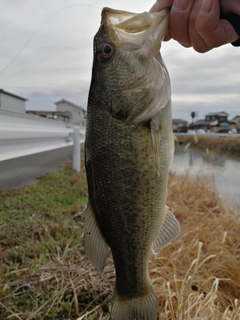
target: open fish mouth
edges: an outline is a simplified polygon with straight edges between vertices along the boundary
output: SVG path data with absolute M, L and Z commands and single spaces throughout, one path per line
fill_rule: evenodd
M 139 45 L 145 41 L 146 39 L 150 41 L 152 47 L 152 51 L 154 56 L 158 54 L 160 47 L 161 42 L 164 37 L 168 22 L 169 9 L 165 9 L 159 12 L 150 13 L 148 12 L 139 13 L 135 13 L 112 9 L 107 7 L 102 9 L 102 17 L 101 24 L 112 29 L 120 41 L 123 42 L 129 41 L 133 42 L 137 45 Z M 132 36 L 134 33 L 134 41 Z

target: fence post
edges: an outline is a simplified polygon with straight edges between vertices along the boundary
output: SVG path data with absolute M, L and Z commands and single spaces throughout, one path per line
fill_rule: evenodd
M 80 131 L 79 127 L 74 127 L 73 130 L 73 160 L 72 165 L 74 170 L 77 170 L 75 171 L 80 172 L 81 162 L 80 164 L 81 159 L 80 138 Z

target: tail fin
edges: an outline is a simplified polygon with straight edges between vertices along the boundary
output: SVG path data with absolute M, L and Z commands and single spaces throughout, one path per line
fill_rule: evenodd
M 111 320 L 133 320 L 137 319 L 142 320 L 157 320 L 158 316 L 158 301 L 154 290 L 151 285 L 147 294 L 143 296 L 134 298 L 130 300 L 121 299 L 117 296 L 116 289 L 114 294 L 113 301 L 111 311 Z

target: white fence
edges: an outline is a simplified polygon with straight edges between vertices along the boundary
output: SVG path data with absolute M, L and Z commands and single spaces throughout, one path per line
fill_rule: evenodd
M 73 145 L 73 124 L 56 120 L 39 117 L 35 115 L 23 114 L 1 110 L 0 111 L 0 161 L 16 158 L 23 156 L 69 146 Z M 80 139 L 75 140 L 79 143 L 83 143 L 85 139 L 85 128 L 78 128 Z

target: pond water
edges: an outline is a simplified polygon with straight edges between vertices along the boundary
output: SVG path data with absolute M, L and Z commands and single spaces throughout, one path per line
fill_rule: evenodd
M 171 170 L 178 175 L 182 175 L 187 173 L 189 177 L 193 178 L 198 176 L 206 178 L 212 182 L 215 189 L 224 200 L 233 208 L 240 206 L 240 157 L 235 157 L 214 152 L 190 148 L 184 149 L 184 147 L 176 145 L 173 165 Z

